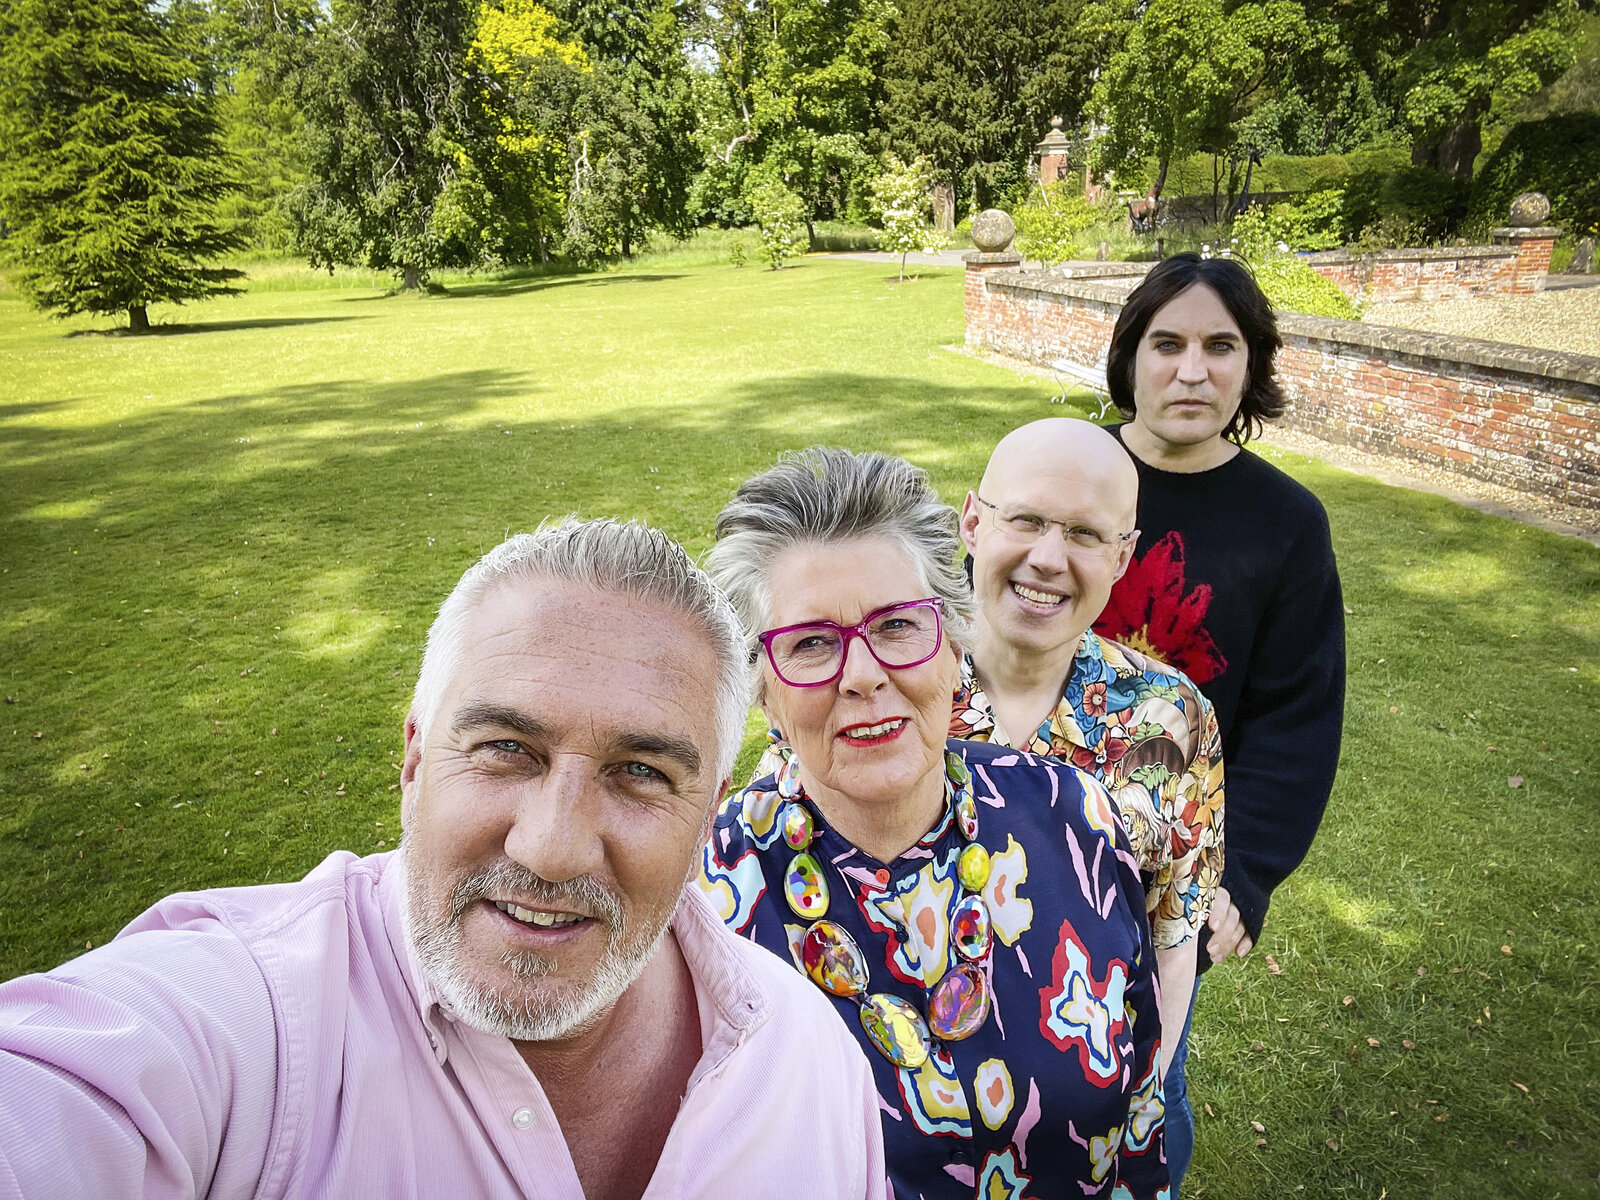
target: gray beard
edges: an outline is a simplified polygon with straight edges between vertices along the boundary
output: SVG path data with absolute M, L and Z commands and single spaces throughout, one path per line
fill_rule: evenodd
M 648 926 L 630 930 L 617 897 L 589 876 L 554 884 L 509 861 L 501 862 L 457 881 L 449 892 L 447 913 L 429 912 L 425 884 L 411 857 L 409 839 L 401 838 L 401 858 L 407 864 L 404 913 L 407 936 L 423 970 L 439 998 L 455 1018 L 482 1032 L 523 1041 L 555 1041 L 589 1028 L 612 1007 L 648 964 L 669 927 L 671 910 Z M 556 969 L 555 961 L 534 951 L 510 949 L 498 959 L 511 977 L 512 986 L 495 986 L 475 980 L 462 954 L 461 918 L 473 904 L 489 895 L 514 893 L 542 903 L 567 906 L 589 914 L 606 927 L 607 943 L 593 978 L 584 986 L 575 985 L 556 991 L 515 986 L 551 977 Z

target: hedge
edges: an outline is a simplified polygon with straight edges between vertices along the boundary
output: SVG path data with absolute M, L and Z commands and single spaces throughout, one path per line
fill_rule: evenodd
M 1511 199 L 1525 191 L 1543 192 L 1551 200 L 1551 220 L 1571 234 L 1584 235 L 1600 220 L 1600 113 L 1580 113 L 1554 116 L 1515 125 L 1479 170 L 1472 189 L 1469 218 L 1472 225 L 1498 226 L 1507 223 Z

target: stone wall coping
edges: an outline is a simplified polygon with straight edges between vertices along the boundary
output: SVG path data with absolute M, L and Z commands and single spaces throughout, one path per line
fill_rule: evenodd
M 1501 227 L 1490 230 L 1491 237 L 1521 240 L 1554 239 L 1559 237 L 1563 231 L 1558 227 L 1550 226 L 1540 226 L 1536 227 Z
M 987 287 L 1010 287 L 1020 290 L 1078 297 L 1120 305 L 1126 302 L 1129 288 L 1100 282 L 1090 278 L 1073 278 L 1059 274 L 1048 274 L 1017 271 L 1000 271 L 986 277 Z M 1116 277 L 1126 280 L 1133 278 L 1130 273 Z
M 1422 358 L 1455 362 L 1600 387 L 1600 357 L 1568 353 L 1359 322 L 1280 312 L 1277 319 L 1280 333 L 1360 348 L 1376 349 Z M 988 286 L 1076 297 L 1120 306 L 1127 300 L 1127 290 L 1090 279 L 1074 279 L 1013 271 L 999 271 L 985 278 Z
M 1313 265 L 1368 261 L 1390 262 L 1399 261 L 1441 261 L 1482 258 L 1511 258 L 1516 256 L 1516 249 L 1506 246 L 1466 246 L 1445 248 L 1414 248 L 1381 250 L 1363 254 L 1354 253 L 1344 250 L 1333 250 L 1317 252 L 1304 256 L 1304 260 Z
M 1019 265 L 1024 261 L 1023 256 L 1019 253 L 1009 251 L 991 252 L 971 251 L 962 255 L 962 262 L 969 264 L 998 264 Z

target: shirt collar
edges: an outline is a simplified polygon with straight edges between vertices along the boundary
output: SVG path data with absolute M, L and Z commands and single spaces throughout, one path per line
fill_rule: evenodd
M 987 733 L 987 740 L 996 745 L 1012 746 L 1010 740 L 994 719 L 992 707 L 978 680 L 974 661 L 970 652 L 963 655 L 962 684 L 968 700 L 968 717 L 973 733 Z M 1074 746 L 1090 748 L 1072 705 L 1066 699 L 1064 684 L 1062 695 L 1048 721 L 1040 729 L 1047 727 L 1048 741 L 1053 744 L 1057 737 Z M 1102 660 L 1102 650 L 1100 637 L 1090 628 L 1081 637 L 1067 675 L 1066 685 L 1084 673 L 1099 678 Z M 1040 747 L 1030 744 L 1026 750 L 1049 754 L 1050 746 Z M 1035 731 L 1029 743 L 1041 741 L 1039 731 Z

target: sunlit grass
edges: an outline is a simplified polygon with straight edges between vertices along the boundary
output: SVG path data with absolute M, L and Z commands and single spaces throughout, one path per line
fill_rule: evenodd
M 0 978 L 52 965 L 106 939 L 146 904 L 176 889 L 295 878 L 335 847 L 365 852 L 395 844 L 400 730 L 427 622 L 461 570 L 510 532 L 566 512 L 641 516 L 704 551 L 716 512 L 740 479 L 814 440 L 900 452 L 927 466 L 945 497 L 959 501 L 999 435 L 1022 421 L 1079 410 L 1049 403 L 1057 387 L 962 356 L 960 272 L 924 267 L 920 281 L 891 286 L 894 268 L 809 258 L 782 272 L 729 265 L 723 233 L 613 273 L 443 277 L 446 294 L 404 298 L 371 273 L 314 275 L 291 263 L 253 265 L 247 296 L 151 312 L 164 332 L 132 339 L 103 319 L 48 320 L 0 290 L 0 608 Z M 1328 504 L 1350 613 L 1347 743 L 1331 812 L 1308 862 L 1276 898 L 1260 954 L 1211 973 L 1201 993 L 1191 1071 L 1200 1142 L 1188 1196 L 1593 1196 L 1600 1160 L 1600 960 L 1593 864 L 1600 769 L 1600 550 L 1273 451 Z M 742 766 L 752 765 L 763 727 L 753 716 Z

